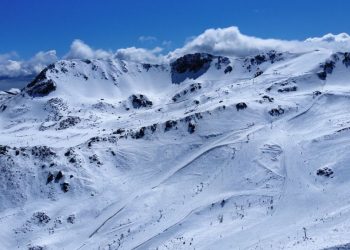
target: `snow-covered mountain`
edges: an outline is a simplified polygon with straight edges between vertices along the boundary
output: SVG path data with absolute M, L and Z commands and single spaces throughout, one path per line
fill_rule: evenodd
M 186 55 L 164 65 L 144 64 L 114 59 L 98 60 L 63 60 L 50 65 L 20 92 L 13 90 L 0 93 L 0 249 L 286 249 L 335 249 L 350 243 L 350 197 L 348 189 L 350 184 L 350 112 L 350 53 L 333 53 L 325 49 L 300 53 L 285 53 L 272 51 L 244 58 L 216 56 L 202 53 Z

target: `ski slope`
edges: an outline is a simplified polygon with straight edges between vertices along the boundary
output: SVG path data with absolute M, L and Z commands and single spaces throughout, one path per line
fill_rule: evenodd
M 190 54 L 164 65 L 143 64 L 115 59 L 97 60 L 63 60 L 49 66 L 31 83 L 20 91 L 0 92 L 0 249 L 261 249 L 336 249 L 350 243 L 350 198 L 348 191 L 350 176 L 349 160 L 350 138 L 350 56 L 346 53 L 334 53 L 325 49 L 300 53 L 292 53 L 271 51 L 247 58 L 230 58 L 205 54 Z

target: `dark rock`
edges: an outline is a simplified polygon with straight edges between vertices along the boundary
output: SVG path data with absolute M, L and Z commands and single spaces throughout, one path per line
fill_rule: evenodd
M 7 109 L 7 105 L 4 105 L 4 104 L 0 106 L 0 111 L 2 112 L 6 110 Z
M 60 185 L 61 186 L 61 190 L 66 193 L 67 192 L 69 191 L 70 187 L 69 183 L 65 182 Z
M 325 167 L 326 168 L 318 169 L 316 174 L 320 176 L 330 177 L 331 176 L 334 174 L 333 170 L 331 168 Z
M 32 155 L 41 159 L 43 159 L 57 155 L 48 147 L 46 146 L 34 146 L 32 149 Z
M 48 223 L 51 219 L 45 212 L 37 212 L 33 214 L 32 219 L 33 222 L 38 225 L 43 225 Z
M 0 155 L 6 155 L 8 151 L 9 147 L 8 146 L 4 146 L 0 145 Z
M 273 102 L 274 100 L 274 98 L 272 97 L 270 97 L 266 95 L 265 94 L 262 98 L 265 100 L 270 101 L 268 102 Z
M 290 86 L 292 87 L 287 87 L 280 89 L 278 89 L 278 92 L 283 93 L 284 92 L 288 92 L 297 91 L 297 86 Z
M 102 164 L 99 159 L 97 155 L 95 154 L 89 157 L 90 163 L 94 163 L 94 162 L 98 165 L 102 165 Z
M 47 80 L 42 82 L 39 82 L 32 86 L 34 87 L 28 88 L 26 90 L 27 94 L 31 96 L 32 97 L 41 97 L 46 96 L 52 92 L 56 90 L 56 84 L 50 79 Z
M 313 94 L 313 98 L 314 98 L 322 94 L 322 92 L 317 90 L 318 91 L 314 91 Z
M 272 65 L 275 61 L 279 61 L 282 60 L 282 55 L 283 55 L 282 53 L 278 53 L 274 50 L 272 50 L 267 53 L 267 54 Z
M 242 110 L 247 108 L 247 104 L 243 102 L 239 103 L 237 103 L 236 106 L 237 111 Z
M 335 62 L 333 61 L 328 61 L 324 63 L 323 67 L 323 71 L 327 73 L 327 74 L 331 74 L 332 73 L 334 68 L 335 68 Z
M 224 201 L 223 199 L 220 204 L 222 208 L 223 207 L 224 207 L 226 203 L 225 199 Z
M 350 248 L 350 243 L 345 243 L 347 244 L 343 244 L 330 247 L 324 248 L 321 250 L 349 250 Z
M 140 94 L 136 95 L 131 95 L 129 98 L 133 107 L 133 108 L 137 109 L 141 108 L 152 107 L 153 103 L 144 95 Z
M 267 61 L 266 57 L 264 56 L 266 55 L 257 55 L 253 58 L 255 59 L 255 63 L 258 65 L 262 64 L 262 63 Z
M 59 171 L 56 176 L 55 178 L 55 182 L 57 183 L 63 178 L 63 174 L 62 171 Z
M 320 72 L 316 74 L 318 75 L 317 76 L 322 80 L 326 80 L 327 74 L 326 72 Z
M 32 246 L 28 247 L 28 250 L 44 250 L 47 248 L 40 246 Z
M 97 136 L 95 137 L 90 138 L 89 142 L 88 140 L 88 147 L 90 148 L 91 147 L 93 143 L 100 142 L 101 138 L 100 140 L 100 137 Z
M 335 62 L 331 60 L 329 60 L 327 61 L 319 67 L 323 68 L 322 69 L 322 71 L 318 73 L 317 72 L 318 77 L 322 80 L 326 80 L 328 74 L 332 74 L 333 71 L 335 67 Z
M 212 61 L 214 57 L 212 55 L 203 53 L 197 53 L 193 54 L 188 54 L 175 60 L 175 61 L 171 63 L 171 68 L 172 82 L 176 84 L 178 84 L 186 79 L 186 78 L 195 79 L 206 72 L 209 68 Z
M 269 111 L 269 113 L 272 117 L 273 116 L 279 116 L 283 114 L 284 114 L 284 109 L 280 107 L 272 109 Z
M 155 132 L 157 128 L 157 124 L 154 124 L 150 126 L 151 132 L 154 133 Z
M 172 71 L 177 72 L 175 73 L 195 72 L 199 71 L 206 64 L 211 62 L 213 58 L 213 56 L 208 54 L 194 53 L 196 54 L 188 54 L 184 56 L 179 58 L 172 63 L 171 62 Z
M 121 134 L 125 132 L 125 129 L 121 128 L 117 129 L 117 130 L 112 133 L 114 134 Z
M 227 66 L 230 62 L 229 58 L 221 56 L 218 56 L 217 59 L 217 63 L 216 61 L 215 65 L 218 70 L 222 68 L 222 66 Z
M 201 89 L 202 88 L 201 83 L 193 83 L 191 84 L 186 88 L 180 92 L 174 95 L 175 96 L 171 99 L 175 102 L 182 99 L 183 98 L 188 94 L 191 93 L 196 92 L 196 91 Z
M 145 132 L 146 128 L 145 127 L 141 127 L 143 128 L 140 128 L 140 130 L 131 134 L 131 137 L 135 139 L 140 139 L 144 137 L 145 136 Z
M 196 128 L 196 124 L 192 121 L 191 120 L 188 124 L 188 131 L 190 134 L 194 133 Z
M 54 64 L 50 64 L 43 70 L 42 70 L 32 82 L 28 84 L 24 90 L 27 94 L 33 97 L 40 97 L 45 96 L 56 90 L 56 85 L 52 80 L 47 78 L 46 74 L 48 71 L 57 73 L 60 72 L 56 69 Z
M 69 116 L 71 117 L 68 117 L 60 122 L 59 125 L 58 130 L 63 130 L 76 125 L 77 124 L 81 122 L 81 119 L 79 117 L 73 116 Z
M 277 61 L 283 60 L 282 53 L 277 53 L 276 51 L 272 50 L 267 53 L 260 54 L 253 57 L 250 57 L 246 58 L 244 62 L 245 66 L 249 72 L 251 72 L 253 68 L 254 65 L 258 65 L 257 66 L 263 63 L 270 61 L 271 65 L 272 64 Z M 259 70 L 255 75 L 257 75 L 254 77 L 256 77 L 262 74 L 261 73 Z
M 47 180 L 46 184 L 47 184 L 53 181 L 54 177 L 54 176 L 50 171 L 47 178 Z
M 34 80 L 27 85 L 27 88 L 31 88 L 35 86 L 38 82 L 41 82 L 47 80 L 47 76 L 46 75 L 47 71 L 51 70 L 49 69 L 54 69 L 55 67 L 55 65 L 53 64 L 51 64 L 46 67 L 48 68 L 43 69 L 35 78 Z
M 73 156 L 71 159 L 70 157 L 69 163 L 73 163 L 72 164 L 76 163 L 76 160 Z
M 201 89 L 201 84 L 199 83 L 195 84 L 191 84 L 190 87 L 190 92 L 193 92 L 197 90 L 197 89 Z
M 75 216 L 73 213 L 71 216 L 70 214 L 67 218 L 67 222 L 71 224 L 74 224 L 75 222 L 76 217 Z
M 232 66 L 227 66 L 224 71 L 225 74 L 230 73 L 231 73 L 233 69 Z
M 166 120 L 165 127 L 165 132 L 169 131 L 171 129 L 177 125 L 177 122 L 172 120 L 168 120 L 167 122 Z
M 254 74 L 254 78 L 255 78 L 263 74 L 263 71 L 259 70 Z
M 345 66 L 348 67 L 350 66 L 350 53 L 349 52 L 345 52 L 347 53 L 344 53 L 344 59 L 342 61 Z
M 145 70 L 146 68 L 146 71 L 150 71 L 148 70 L 153 66 L 150 64 L 144 64 L 142 65 Z
M 82 61 L 87 64 L 91 64 L 93 62 L 91 60 L 87 59 L 83 59 Z

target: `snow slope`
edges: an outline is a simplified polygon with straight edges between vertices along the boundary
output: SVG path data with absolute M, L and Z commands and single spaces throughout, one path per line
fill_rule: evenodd
M 350 55 L 346 53 L 333 54 L 326 50 L 295 54 L 272 51 L 248 58 L 231 58 L 201 54 L 186 55 L 167 65 L 150 65 L 111 59 L 105 60 L 79 60 L 61 61 L 49 66 L 20 92 L 0 92 L 0 249 L 301 249 L 335 249 L 350 243 L 350 198 L 348 191 L 350 176 L 349 161 L 350 133 Z

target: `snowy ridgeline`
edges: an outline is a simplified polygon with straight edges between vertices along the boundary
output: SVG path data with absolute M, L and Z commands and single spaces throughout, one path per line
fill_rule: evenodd
M 350 165 L 350 54 L 321 50 L 298 54 L 270 52 L 246 58 L 231 58 L 201 54 L 186 55 L 167 65 L 142 64 L 117 60 L 82 60 L 61 61 L 49 66 L 21 91 L 14 89 L 0 93 L 0 249 L 283 249 L 348 249 L 350 227 Z

